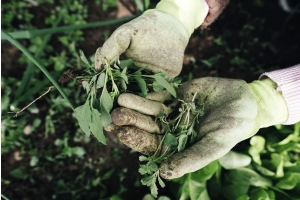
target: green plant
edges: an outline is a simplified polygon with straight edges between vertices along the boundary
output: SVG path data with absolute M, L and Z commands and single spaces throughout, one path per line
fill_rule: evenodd
M 195 104 L 194 100 L 196 95 L 195 93 L 192 102 L 185 102 L 180 100 L 181 105 L 178 111 L 178 115 L 173 119 L 169 119 L 169 117 L 164 115 L 157 116 L 157 120 L 158 120 L 165 124 L 167 128 L 164 135 L 162 140 L 154 154 L 147 157 L 145 156 L 140 156 L 139 159 L 142 162 L 146 162 L 146 164 L 141 164 L 139 170 L 140 174 L 144 176 L 141 181 L 143 185 L 150 187 L 151 193 L 156 199 L 158 193 L 158 189 L 156 184 L 157 180 L 161 187 L 166 187 L 159 175 L 159 167 L 158 167 L 161 162 L 175 153 L 183 151 L 185 148 L 195 143 L 195 139 L 197 135 L 196 131 L 194 130 L 194 126 L 202 115 L 204 114 L 203 106 Z M 158 152 L 164 147 L 162 146 L 167 146 L 163 151 L 162 155 L 158 155 Z
M 231 152 L 222 158 L 195 172 L 174 180 L 172 180 L 172 186 L 174 191 L 179 191 L 174 194 L 177 199 L 230 199 L 237 199 L 241 200 L 252 199 L 256 200 L 261 199 L 276 199 L 297 200 L 299 196 L 300 192 L 299 188 L 300 184 L 300 166 L 299 157 L 300 149 L 299 145 L 300 137 L 300 122 L 292 126 L 277 126 L 277 128 L 271 127 L 260 132 L 249 140 L 250 146 L 245 149 L 243 154 L 234 152 Z
M 152 90 L 155 91 L 166 89 L 176 98 L 176 93 L 174 87 L 178 85 L 175 82 L 173 85 L 168 82 L 165 73 L 158 73 L 153 75 L 147 74 L 143 67 L 139 69 L 133 65 L 132 60 L 126 60 L 122 61 L 116 60 L 108 61 L 101 72 L 96 72 L 92 64 L 87 59 L 82 51 L 80 51 L 80 56 L 83 62 L 87 65 L 88 68 L 86 72 L 88 75 L 78 76 L 77 77 L 82 83 L 83 88 L 87 91 L 88 96 L 84 104 L 75 109 L 75 115 L 82 129 L 88 136 L 92 133 L 101 143 L 106 144 L 106 140 L 103 131 L 104 127 L 107 127 L 112 122 L 110 114 L 111 110 L 112 110 L 115 99 L 119 96 L 120 92 L 125 92 L 129 89 L 128 85 L 136 82 L 139 86 L 142 96 L 146 96 L 148 91 L 149 86 L 153 88 Z M 99 89 L 100 94 L 97 93 Z M 130 91 L 134 93 L 134 90 Z
M 18 29 L 18 30 L 27 29 L 33 28 L 33 27 L 30 22 L 34 16 L 30 13 L 28 9 L 32 6 L 29 2 L 13 0 L 8 3 L 2 3 L 1 10 L 2 16 L 1 21 L 2 29 L 4 29 L 8 31 Z M 12 22 L 17 21 L 17 24 Z

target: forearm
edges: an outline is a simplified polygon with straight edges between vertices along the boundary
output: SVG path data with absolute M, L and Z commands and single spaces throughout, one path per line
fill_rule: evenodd
M 300 121 L 300 64 L 299 64 L 292 67 L 284 69 L 268 72 L 262 74 L 259 79 L 263 79 L 267 77 L 268 77 L 272 80 L 277 84 L 277 90 L 281 92 L 286 102 L 288 109 L 288 113 L 289 113 L 287 121 L 283 123 L 287 125 L 296 123 Z

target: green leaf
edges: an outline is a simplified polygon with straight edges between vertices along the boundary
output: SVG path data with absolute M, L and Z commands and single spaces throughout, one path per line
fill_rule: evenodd
M 39 160 L 40 159 L 36 156 L 32 156 L 30 162 L 30 166 L 32 167 L 36 166 Z
M 276 170 L 276 177 L 283 177 L 284 175 L 284 171 L 283 166 L 284 168 L 284 162 L 283 158 L 280 154 L 274 153 L 272 153 L 271 156 L 271 160 L 274 166 L 277 167 Z
M 122 71 L 120 75 L 120 77 L 124 80 L 127 85 L 128 83 L 128 76 L 126 75 L 127 71 L 127 67 L 125 67 Z
M 144 177 L 141 179 L 141 183 L 144 185 L 149 186 L 152 184 L 153 180 L 154 177 L 151 175 L 149 176 Z M 155 180 L 154 181 L 155 183 Z
M 150 159 L 147 157 L 142 155 L 140 156 L 139 157 L 139 161 L 148 161 Z
M 135 76 L 134 78 L 137 82 L 141 90 L 143 98 L 144 97 L 147 95 L 148 91 L 148 90 L 145 80 L 140 76 Z
M 169 133 L 167 133 L 165 137 L 164 142 L 167 146 L 172 147 L 176 146 L 178 144 L 177 140 L 175 136 Z
M 181 134 L 178 140 L 178 148 L 177 146 L 178 152 L 182 152 L 180 151 L 184 150 L 185 146 L 186 146 L 187 140 L 188 139 L 187 135 L 183 134 L 182 136 Z
M 192 179 L 198 180 L 200 182 L 204 182 L 210 179 L 217 171 L 219 167 L 219 165 L 218 161 L 214 161 L 212 162 L 203 168 L 193 173 L 192 174 Z
M 171 200 L 169 197 L 165 196 L 160 196 L 159 195 L 158 200 Z M 143 198 L 143 200 L 144 200 L 144 199 Z M 146 200 L 146 199 L 145 198 L 145 200 Z
M 76 146 L 78 147 L 72 147 L 71 150 L 71 154 L 74 155 L 78 156 L 79 157 L 83 157 L 83 156 L 86 152 L 83 147 L 82 147 Z
M 253 200 L 271 200 L 268 193 L 265 189 L 261 188 L 257 188 L 253 189 L 250 193 L 250 199 Z
M 255 135 L 257 136 L 253 136 L 250 140 L 251 147 L 250 147 L 248 151 L 249 153 L 252 157 L 253 161 L 260 165 L 261 165 L 260 153 L 264 150 L 265 144 L 265 138 L 264 138 L 261 136 Z
M 165 78 L 158 74 L 154 75 L 153 77 L 158 83 L 158 84 L 162 86 L 176 98 L 176 92 L 174 88 Z
M 28 175 L 23 172 L 25 168 L 26 167 L 22 166 L 20 167 L 15 169 L 9 172 L 10 176 L 12 176 L 14 178 L 23 180 L 27 179 Z
M 113 169 L 111 169 L 105 172 L 101 177 L 101 179 L 102 181 L 107 180 L 111 178 L 115 171 L 114 167 Z
M 80 57 L 83 62 L 89 67 L 91 68 L 91 66 L 88 60 L 84 54 L 85 53 L 81 50 L 79 50 Z
M 103 127 L 105 127 L 109 125 L 112 121 L 111 117 L 110 112 L 113 107 L 113 100 L 109 94 L 106 88 L 103 88 L 102 93 L 100 99 L 100 121 Z
M 180 185 L 182 185 L 182 187 L 180 189 L 178 195 L 179 193 L 179 198 L 177 199 L 184 200 L 190 199 L 189 181 L 190 179 L 191 174 L 187 174 L 181 178 L 179 179 L 185 179 L 184 183 Z
M 132 59 L 129 59 L 125 60 L 121 60 L 119 65 L 121 69 L 124 69 L 125 67 L 129 67 L 133 65 L 133 63 Z
M 127 85 L 124 80 L 125 79 L 121 79 L 120 81 L 121 85 L 121 87 L 125 92 L 127 89 Z
M 159 185 L 163 188 L 165 187 L 165 184 L 162 179 L 161 179 L 159 175 L 158 175 L 157 179 L 158 178 Z
M 156 163 L 152 162 L 149 162 L 148 165 L 149 169 L 154 172 L 158 171 L 158 167 Z
M 277 187 L 281 189 L 290 190 L 296 187 L 296 186 L 298 182 L 299 179 L 300 181 L 300 173 L 290 173 L 288 174 L 276 184 L 276 188 Z M 297 177 L 298 175 L 298 179 L 297 181 Z
M 83 81 L 82 84 L 83 88 L 85 89 L 88 94 L 90 90 L 90 85 L 87 81 Z
M 243 195 L 246 195 L 248 191 L 249 187 L 249 185 L 235 183 L 233 184 L 226 185 L 222 187 L 222 193 L 226 198 L 227 199 L 236 199 Z
M 97 139 L 100 142 L 105 145 L 107 144 L 106 141 L 106 139 L 103 132 L 103 126 L 101 124 L 100 114 L 97 110 L 93 108 L 92 111 L 92 121 L 88 124 L 90 125 L 90 129 L 92 133 Z
M 87 100 L 84 105 L 80 106 L 76 108 L 75 109 L 75 116 L 79 123 L 80 128 L 82 129 L 87 136 L 90 136 L 89 122 L 91 121 L 91 117 L 92 113 L 89 105 L 89 101 Z
M 250 157 L 247 155 L 239 153 L 233 151 L 229 151 L 226 155 L 220 158 L 219 161 L 222 167 L 224 167 L 226 169 L 234 169 L 236 168 L 248 166 L 251 162 L 251 157 Z
M 153 91 L 158 92 L 160 92 L 164 90 L 164 87 L 160 85 L 157 81 L 155 81 L 152 83 Z
M 99 76 L 97 80 L 96 87 L 98 89 L 104 87 L 105 83 L 105 78 L 106 76 L 104 72 L 102 72 Z
M 210 200 L 207 189 L 207 181 L 212 178 L 212 177 L 216 172 L 219 168 L 219 164 L 217 161 L 213 161 L 208 165 L 201 169 L 195 172 L 187 174 L 179 178 L 171 180 L 177 183 L 175 184 L 179 186 L 177 198 L 175 199 L 186 200 L 190 199 L 193 200 Z
M 264 166 L 259 165 L 254 163 L 255 164 L 253 164 L 256 170 L 257 171 L 263 175 L 268 176 L 275 176 L 275 173 L 269 169 L 264 167 Z
M 158 193 L 158 189 L 155 183 L 155 182 L 151 184 L 150 187 L 151 195 L 155 198 L 157 198 Z
M 147 166 L 145 165 L 140 165 L 140 168 L 138 170 L 141 175 L 144 175 L 149 173 L 149 170 Z
M 226 174 L 227 180 L 228 180 L 234 184 L 249 185 L 255 186 L 258 187 L 267 187 L 272 186 L 272 182 L 268 179 L 258 174 L 258 173 L 251 169 L 247 168 L 238 168 L 236 169 L 231 170 Z
M 210 199 L 207 191 L 207 180 L 209 180 L 217 170 L 219 165 L 217 161 L 214 161 L 210 163 L 210 164 L 199 170 L 190 174 L 188 181 L 189 181 L 189 195 L 191 200 L 208 200 Z
M 240 196 L 235 200 L 250 200 L 250 197 L 246 194 Z

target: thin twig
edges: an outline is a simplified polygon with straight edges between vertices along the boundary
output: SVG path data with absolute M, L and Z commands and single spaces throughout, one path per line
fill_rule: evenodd
M 22 109 L 20 111 L 16 112 L 7 112 L 10 113 L 16 113 L 14 117 L 17 117 L 19 113 L 20 114 L 22 112 L 34 103 L 45 95 L 50 92 L 50 90 L 54 88 L 54 86 L 50 86 L 47 91 L 33 101 Z

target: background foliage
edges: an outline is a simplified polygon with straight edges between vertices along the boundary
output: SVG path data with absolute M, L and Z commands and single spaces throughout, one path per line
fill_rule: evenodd
M 102 145 L 93 137 L 86 137 L 80 129 L 68 105 L 59 94 L 57 90 L 52 90 L 16 117 L 11 112 L 17 112 L 44 93 L 52 84 L 24 55 L 8 42 L 2 41 L 1 82 L 1 150 L 2 168 L 1 186 L 3 198 L 12 199 L 143 199 L 152 199 L 146 195 L 150 191 L 140 183 L 138 153 L 132 151 L 120 143 L 113 134 L 107 136 L 107 146 Z M 208 30 L 196 30 L 192 36 L 186 50 L 182 78 L 188 79 L 206 76 L 215 76 L 240 79 L 251 81 L 256 79 L 262 72 L 287 67 L 299 63 L 300 47 L 299 13 L 288 13 L 283 11 L 277 2 L 255 1 L 239 1 L 233 0 L 218 19 Z M 230 154 L 198 171 L 175 180 L 166 182 L 166 188 L 159 190 L 159 199 L 281 199 L 299 199 L 300 193 L 299 133 L 300 123 L 290 126 L 279 126 L 262 129 L 256 136 L 237 145 Z M 2 2 L 1 12 L 2 16 L 1 26 L 4 31 L 13 32 L 19 40 L 51 74 L 56 80 L 69 69 L 78 70 L 83 69 L 83 64 L 80 60 L 79 49 L 83 50 L 91 60 L 95 51 L 124 20 L 110 21 L 103 27 L 77 28 L 82 25 L 116 19 L 120 12 L 117 8 L 117 0 L 37 0 L 23 1 L 11 0 Z M 87 99 L 84 91 L 74 80 L 61 85 L 74 105 L 79 106 Z M 146 7 L 155 5 L 156 1 L 127 1 L 123 4 L 135 15 Z M 45 32 L 36 32 L 48 28 Z M 62 30 L 57 27 L 68 27 Z

